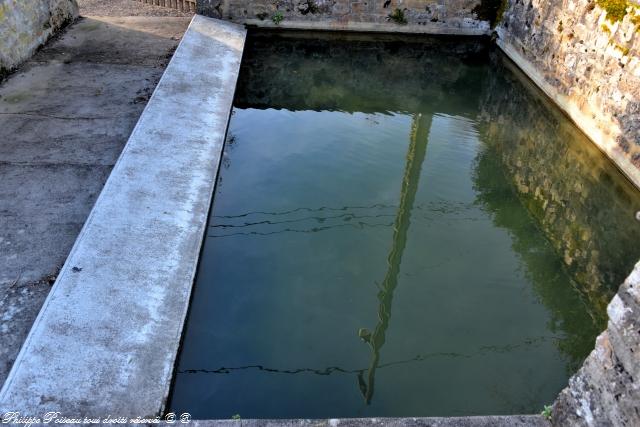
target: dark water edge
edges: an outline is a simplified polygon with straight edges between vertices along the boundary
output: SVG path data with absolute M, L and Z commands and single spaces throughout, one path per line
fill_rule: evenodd
M 640 209 L 639 193 L 594 146 L 512 63 L 486 41 L 466 38 L 342 35 L 256 32 L 248 38 L 208 234 L 205 241 L 170 407 L 198 418 L 314 418 L 372 416 L 436 416 L 535 413 L 552 400 L 593 347 L 595 337 L 606 325 L 606 304 L 639 257 L 640 228 L 633 215 Z

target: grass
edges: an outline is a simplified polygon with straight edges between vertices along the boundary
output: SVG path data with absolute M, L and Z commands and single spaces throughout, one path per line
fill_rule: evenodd
M 550 405 L 545 405 L 543 411 L 539 414 L 542 415 L 545 419 L 550 420 L 551 420 L 552 416 L 552 406 Z

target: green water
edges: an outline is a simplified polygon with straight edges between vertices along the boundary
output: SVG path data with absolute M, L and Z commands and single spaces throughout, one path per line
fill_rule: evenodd
M 595 337 L 605 327 L 605 305 L 640 256 L 640 223 L 633 218 L 640 207 L 640 196 L 610 163 L 500 55 L 483 42 L 465 39 L 399 38 L 254 33 L 247 46 L 170 405 L 175 412 L 189 412 L 196 418 L 303 418 L 536 413 L 553 400 L 593 347 Z

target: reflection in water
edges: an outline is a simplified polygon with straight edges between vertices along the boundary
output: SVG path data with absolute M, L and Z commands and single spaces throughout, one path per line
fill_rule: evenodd
M 378 314 L 378 322 L 373 333 L 363 328 L 359 330 L 358 334 L 360 338 L 370 345 L 372 353 L 371 363 L 367 371 L 367 380 L 364 379 L 364 373 L 358 374 L 358 383 L 366 404 L 370 404 L 374 391 L 375 373 L 379 363 L 381 349 L 385 343 L 385 338 L 391 315 L 393 300 L 393 294 L 398 284 L 398 277 L 403 255 L 406 245 L 411 215 L 418 187 L 421 168 L 425 157 L 429 130 L 431 122 L 431 117 L 418 114 L 413 117 L 409 148 L 401 190 L 400 203 L 394 224 L 392 248 L 387 259 L 387 270 L 377 297 L 379 301 Z
M 177 372 L 183 374 L 229 374 L 234 371 L 247 370 L 253 369 L 269 373 L 282 374 L 301 374 L 310 373 L 316 375 L 325 376 L 335 374 L 356 374 L 359 386 L 364 380 L 364 375 L 371 371 L 371 367 L 355 369 L 347 369 L 336 366 L 332 366 L 324 368 L 311 368 L 279 369 L 258 365 L 248 365 L 250 366 L 228 367 L 222 367 L 215 369 L 188 369 Z M 545 336 L 536 338 L 530 338 L 519 344 L 513 344 L 502 346 L 484 346 L 472 353 L 467 354 L 450 352 L 440 352 L 419 354 L 409 359 L 393 361 L 376 365 L 375 369 L 382 369 L 399 365 L 412 364 L 418 362 L 428 361 L 429 359 L 441 357 L 446 358 L 471 358 L 493 353 L 499 353 L 508 352 L 528 346 L 535 345 L 548 340 Z M 373 396 L 373 387 L 371 393 L 366 393 L 364 388 L 360 388 L 363 395 Z M 367 387 L 366 383 L 361 387 Z
M 498 55 L 492 59 L 495 70 L 488 79 L 480 115 L 480 135 L 487 149 L 478 160 L 479 174 L 494 174 L 496 169 L 501 170 L 510 186 L 562 259 L 562 263 L 585 299 L 585 306 L 601 331 L 607 326 L 606 306 L 640 256 L 640 225 L 634 219 L 635 212 L 640 211 L 640 198 L 636 189 L 623 177 L 585 136 L 574 126 L 507 60 Z M 558 306 L 549 293 L 543 290 L 548 280 L 540 278 L 539 294 L 554 313 L 560 314 L 568 311 Z M 479 182 L 477 186 L 482 195 L 492 190 L 488 182 Z M 487 197 L 488 209 L 496 212 L 499 201 Z M 517 234 L 518 227 L 504 224 Z
M 632 216 L 640 207 L 640 197 L 604 157 L 559 113 L 482 41 L 463 39 L 346 36 L 251 33 L 247 43 L 219 183 L 201 259 L 171 403 L 172 410 L 189 412 L 196 418 L 227 418 L 237 413 L 246 418 L 315 418 L 375 416 L 419 416 L 534 413 L 550 402 L 593 347 L 594 338 L 603 326 L 605 303 L 639 256 L 640 225 Z

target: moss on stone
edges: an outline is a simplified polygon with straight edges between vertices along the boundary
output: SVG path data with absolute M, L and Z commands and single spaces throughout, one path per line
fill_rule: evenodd
M 495 28 L 496 25 L 501 21 L 505 11 L 508 5 L 508 0 L 481 0 L 480 4 L 475 7 L 472 11 L 481 20 L 485 21 L 489 21 L 491 28 Z
M 606 16 L 609 21 L 613 22 L 622 21 L 627 13 L 627 8 L 631 5 L 628 0 L 597 0 L 597 4 L 606 11 Z
M 629 47 L 623 46 L 619 44 L 615 43 L 617 44 L 614 44 L 615 49 L 619 50 L 622 54 L 623 56 L 627 56 L 628 55 L 630 51 Z

